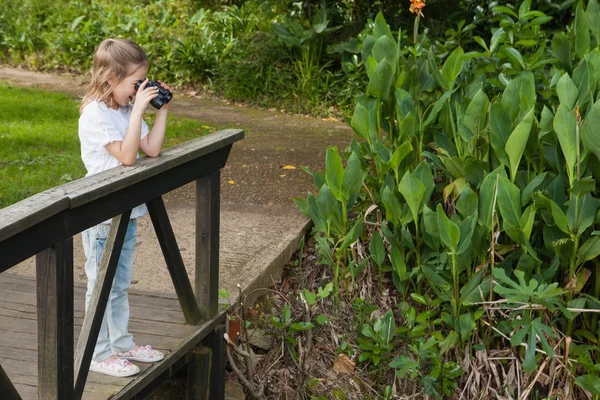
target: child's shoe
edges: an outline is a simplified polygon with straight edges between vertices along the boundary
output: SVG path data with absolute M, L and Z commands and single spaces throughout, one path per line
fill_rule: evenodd
M 149 363 L 155 362 L 164 359 L 164 354 L 157 350 L 155 350 L 149 345 L 145 346 L 136 346 L 129 351 L 121 352 L 116 352 L 115 356 L 122 359 L 135 361 Z
M 96 361 L 92 360 L 90 366 L 90 371 L 96 372 L 116 377 L 126 377 L 134 375 L 140 372 L 139 367 L 133 364 L 126 359 L 122 359 L 114 357 L 110 357 L 106 360 L 102 361 Z

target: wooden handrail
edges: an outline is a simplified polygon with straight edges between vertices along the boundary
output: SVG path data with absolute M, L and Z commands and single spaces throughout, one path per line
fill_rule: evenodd
M 207 321 L 222 322 L 223 314 L 217 312 L 218 297 L 219 255 L 220 170 L 225 164 L 233 143 L 243 138 L 243 130 L 223 130 L 169 149 L 156 158 L 142 158 L 133 167 L 119 167 L 45 191 L 4 209 L 0 210 L 0 273 L 37 254 L 38 340 L 38 393 L 51 399 L 78 399 L 82 395 L 92 354 L 104 312 L 121 247 L 124 231 L 132 208 L 144 203 L 148 204 L 152 220 L 179 300 L 188 323 L 197 324 Z M 73 235 L 115 216 L 101 264 L 101 269 L 83 325 L 76 353 L 73 348 L 73 288 L 72 239 Z M 165 193 L 191 182 L 196 182 L 196 249 L 194 295 L 161 196 Z M 216 374 L 224 368 L 216 354 L 211 360 Z M 220 338 L 211 351 L 220 351 Z M 0 391 L 9 386 L 10 381 L 4 386 L 0 380 Z

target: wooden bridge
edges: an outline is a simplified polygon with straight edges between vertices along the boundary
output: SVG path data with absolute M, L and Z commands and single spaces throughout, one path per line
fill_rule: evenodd
M 233 143 L 244 137 L 242 130 L 224 130 L 164 151 L 158 158 L 142 158 L 132 167 L 120 167 L 45 191 L 0 211 L 0 394 L 2 399 L 121 399 L 142 398 L 162 382 L 187 364 L 188 376 L 187 399 L 224 399 L 224 376 L 225 362 L 223 340 L 225 311 L 218 308 L 220 180 L 220 169 L 224 167 Z M 151 344 L 167 353 L 160 363 L 139 365 L 142 373 L 132 378 L 115 378 L 88 371 L 132 208 L 146 202 L 177 296 L 148 292 L 130 291 L 131 318 L 130 329 L 137 341 Z M 190 284 L 161 195 L 193 181 L 196 185 L 196 254 L 194 287 Z M 88 312 L 84 312 L 85 286 L 73 284 L 73 236 L 112 217 L 112 222 Z M 36 254 L 36 279 L 10 274 L 10 268 Z

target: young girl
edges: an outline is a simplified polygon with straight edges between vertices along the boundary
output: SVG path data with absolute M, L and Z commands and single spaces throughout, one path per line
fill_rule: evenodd
M 142 117 L 150 101 L 157 96 L 158 88 L 147 86 L 148 61 L 145 52 L 133 41 L 122 39 L 107 39 L 100 44 L 95 53 L 92 77 L 80 107 L 79 134 L 82 158 L 89 176 L 120 165 L 134 165 L 140 148 L 147 156 L 156 157 L 160 153 L 165 133 L 168 104 L 157 110 L 154 126 L 150 132 Z M 131 282 L 136 236 L 136 219 L 146 213 L 147 207 L 143 204 L 132 210 L 131 216 L 100 331 L 89 370 L 119 377 L 134 375 L 141 370 L 129 361 L 156 362 L 165 356 L 150 346 L 135 345 L 132 335 L 128 331 L 129 307 L 127 291 Z M 82 233 L 84 251 L 87 258 L 85 269 L 88 280 L 86 299 L 86 312 L 95 285 L 98 268 L 112 221 L 108 220 Z M 134 86 L 139 80 L 143 81 L 137 92 Z M 130 103 L 135 98 L 134 106 Z M 161 83 L 164 88 L 171 89 Z

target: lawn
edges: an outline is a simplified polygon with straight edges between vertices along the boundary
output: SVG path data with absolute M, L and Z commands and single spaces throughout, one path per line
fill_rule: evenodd
M 19 88 L 0 82 L 0 90 L 3 94 L 0 98 L 0 209 L 49 188 L 83 177 L 86 172 L 80 157 L 80 149 L 77 131 L 79 114 L 78 108 L 79 100 L 66 95 L 34 89 Z M 164 146 L 166 148 L 213 132 L 215 128 L 195 120 L 170 116 L 167 125 L 167 135 Z M 145 120 L 152 125 L 153 115 L 149 114 Z

